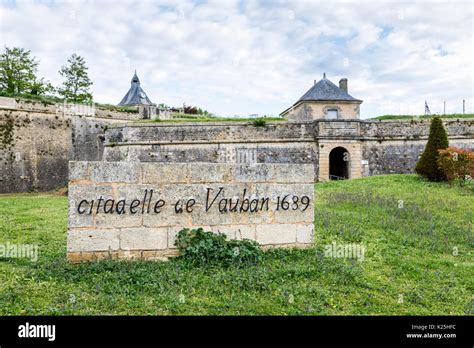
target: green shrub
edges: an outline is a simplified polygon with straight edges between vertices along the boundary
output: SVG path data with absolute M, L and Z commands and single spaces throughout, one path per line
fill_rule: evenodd
M 439 150 L 439 156 L 437 160 L 438 167 L 445 173 L 448 181 L 458 181 L 459 185 L 462 186 L 474 177 L 474 152 L 454 147 L 447 147 L 449 148 Z
M 259 118 L 258 118 L 254 120 L 253 119 L 252 124 L 256 127 L 265 127 L 266 125 L 266 120 Z
M 178 248 L 180 252 L 180 257 L 194 264 L 203 265 L 208 264 L 228 266 L 233 265 L 245 265 L 256 264 L 261 261 L 263 252 L 256 242 L 248 239 L 238 240 L 228 240 L 225 234 L 216 234 L 211 232 L 205 231 L 201 228 L 195 229 L 189 229 L 185 228 L 178 232 L 175 244 Z
M 424 151 L 417 164 L 415 169 L 416 173 L 426 178 L 431 181 L 446 181 L 446 174 L 440 169 L 437 162 L 439 155 L 438 150 L 448 148 L 448 138 L 441 119 L 438 117 L 434 117 L 431 123 L 428 141 Z

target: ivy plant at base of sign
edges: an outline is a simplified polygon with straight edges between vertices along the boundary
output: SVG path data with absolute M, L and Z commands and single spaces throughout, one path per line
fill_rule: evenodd
M 258 244 L 254 241 L 248 239 L 238 240 L 227 240 L 227 236 L 223 234 L 216 234 L 208 231 L 204 231 L 202 228 L 194 229 L 189 229 L 185 228 L 178 232 L 175 244 L 180 250 L 180 258 L 187 260 L 191 263 L 197 265 L 205 265 L 209 264 L 226 266 L 235 265 L 242 265 L 257 264 L 261 261 L 263 252 Z

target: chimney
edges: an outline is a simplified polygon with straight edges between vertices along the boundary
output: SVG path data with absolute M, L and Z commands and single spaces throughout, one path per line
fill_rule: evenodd
M 317 83 L 317 80 L 314 80 L 314 85 L 318 84 Z
M 347 94 L 348 92 L 348 82 L 347 78 L 342 78 L 341 80 L 340 78 L 339 84 L 339 88 L 346 92 Z

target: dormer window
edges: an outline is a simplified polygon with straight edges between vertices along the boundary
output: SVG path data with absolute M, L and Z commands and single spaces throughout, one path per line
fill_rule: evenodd
M 328 109 L 326 114 L 326 118 L 329 119 L 337 119 L 338 117 L 338 110 L 336 109 Z

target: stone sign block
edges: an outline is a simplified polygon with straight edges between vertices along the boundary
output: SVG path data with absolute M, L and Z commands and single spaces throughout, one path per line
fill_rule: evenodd
M 160 260 L 177 254 L 176 235 L 181 229 L 202 227 L 206 230 L 227 235 L 229 239 L 252 239 L 266 247 L 304 247 L 312 244 L 314 231 L 314 167 L 307 164 L 245 164 L 199 163 L 79 162 L 70 162 L 68 233 L 67 245 L 68 259 L 72 262 L 99 260 L 106 258 Z

